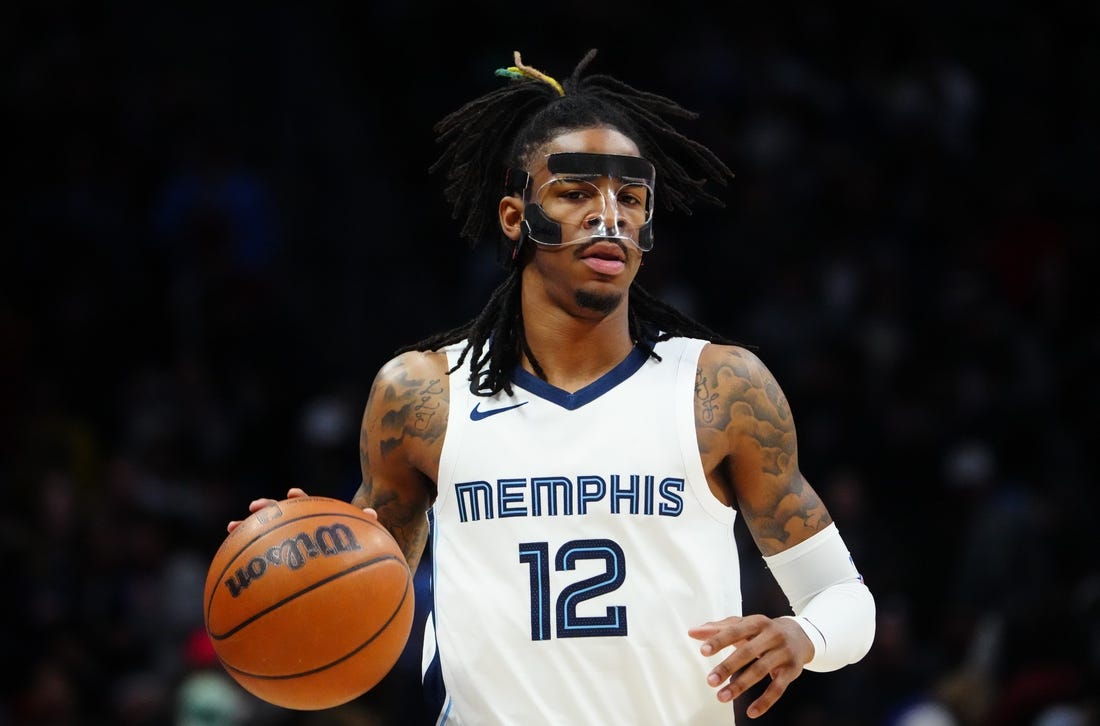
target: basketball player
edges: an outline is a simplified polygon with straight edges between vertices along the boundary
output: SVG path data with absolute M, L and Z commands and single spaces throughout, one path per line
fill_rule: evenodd
M 425 636 L 424 685 L 440 724 L 732 724 L 734 699 L 762 680 L 768 684 L 745 711 L 752 718 L 766 712 L 804 670 L 831 671 L 860 660 L 870 648 L 875 628 L 875 604 L 823 502 L 800 472 L 794 422 L 781 388 L 760 359 L 669 307 L 633 282 L 646 253 L 660 242 L 652 224 L 655 206 L 687 212 L 696 201 L 719 203 L 703 184 L 728 181 L 732 173 L 710 150 L 676 131 L 669 120 L 695 117 L 676 103 L 604 75 L 583 75 L 596 51 L 590 51 L 563 84 L 516 59 L 504 84 L 444 118 L 437 128 L 444 150 L 433 170 L 446 174 L 446 194 L 468 240 L 503 239 L 508 275 L 475 320 L 400 351 L 377 375 L 363 416 L 360 443 L 363 484 L 352 501 L 374 513 L 399 541 L 414 572 L 426 545 L 432 548 L 433 607 Z M 734 523 L 738 511 L 792 607 L 793 615 L 742 614 Z M 273 503 L 261 498 L 251 512 Z

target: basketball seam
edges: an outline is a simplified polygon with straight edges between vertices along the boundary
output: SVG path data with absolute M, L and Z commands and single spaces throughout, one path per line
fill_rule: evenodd
M 238 674 L 259 680 L 284 680 L 304 677 L 325 671 L 352 657 L 365 648 L 387 630 L 390 625 L 401 611 L 408 598 L 411 587 L 411 580 L 407 579 L 403 595 L 397 606 L 388 618 L 374 634 L 350 652 L 321 666 L 304 671 L 277 675 L 268 675 L 252 673 L 233 666 L 222 661 L 224 667 Z

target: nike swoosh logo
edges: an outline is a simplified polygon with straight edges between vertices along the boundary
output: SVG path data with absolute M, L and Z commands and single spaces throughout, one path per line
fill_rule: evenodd
M 526 404 L 526 401 L 520 403 L 504 407 L 484 411 L 479 409 L 480 402 L 477 403 L 470 413 L 470 419 L 473 421 L 478 421 L 497 414 L 512 410 Z

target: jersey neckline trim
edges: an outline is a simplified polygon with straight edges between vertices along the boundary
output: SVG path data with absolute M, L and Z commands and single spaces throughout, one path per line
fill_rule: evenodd
M 626 358 L 597 380 L 573 393 L 568 392 L 550 384 L 518 365 L 513 373 L 512 380 L 514 384 L 534 395 L 569 410 L 575 410 L 595 400 L 630 377 L 641 368 L 649 357 L 648 352 L 636 346 Z

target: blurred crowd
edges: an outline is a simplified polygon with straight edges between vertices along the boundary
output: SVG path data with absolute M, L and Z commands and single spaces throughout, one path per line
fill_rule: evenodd
M 1095 514 L 1100 338 L 1091 259 L 1098 235 L 1098 9 L 1055 1 L 1038 8 L 885 4 L 872 15 L 802 3 L 785 12 L 754 9 L 722 24 L 703 13 L 619 21 L 614 10 L 568 1 L 537 23 L 493 31 L 486 12 L 484 37 L 455 39 L 456 7 L 375 2 L 347 11 L 49 2 L 12 10 L 3 96 L 9 123 L 7 239 L 0 269 L 0 543 L 10 556 L 1 611 L 9 675 L 0 687 L 0 726 L 88 724 L 209 726 L 405 724 L 417 720 L 418 632 L 396 670 L 376 690 L 338 710 L 299 713 L 275 709 L 243 692 L 219 668 L 203 629 L 201 603 L 206 567 L 230 520 L 243 516 L 250 500 L 300 486 L 313 493 L 349 499 L 358 485 L 357 427 L 374 372 L 396 348 L 471 317 L 500 277 L 491 250 L 468 250 L 428 169 L 436 153 L 431 126 L 441 116 L 500 82 L 491 75 L 519 48 L 527 64 L 564 76 L 589 47 L 601 48 L 592 68 L 673 98 L 702 115 L 684 130 L 719 153 L 738 175 L 720 194 L 727 207 L 655 219 L 657 244 L 642 271 L 642 283 L 708 325 L 755 349 L 781 381 L 798 422 L 802 470 L 823 496 L 878 602 L 878 639 L 864 662 L 834 674 L 804 674 L 762 723 L 802 726 L 1080 726 L 1100 723 L 1100 567 L 1089 553 Z M 785 612 L 787 604 L 740 530 L 747 551 L 743 587 L 747 611 Z M 582 16 L 589 38 L 552 25 Z

